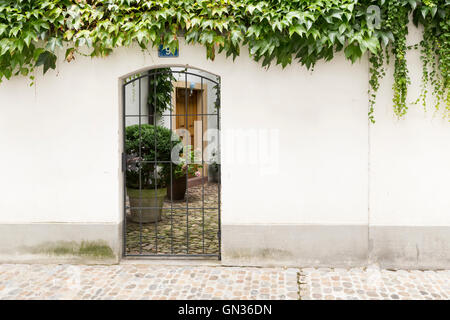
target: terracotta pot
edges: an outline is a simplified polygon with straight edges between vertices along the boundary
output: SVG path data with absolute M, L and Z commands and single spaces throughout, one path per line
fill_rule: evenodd
M 131 215 L 131 220 L 135 222 L 150 223 L 155 222 L 161 220 L 161 214 L 164 203 L 166 192 L 166 188 L 156 189 L 143 189 L 141 190 L 137 189 L 127 188 L 127 193 L 129 198 Z M 139 208 L 146 207 L 143 209 L 137 209 Z
M 167 192 L 167 196 L 169 200 L 179 200 L 183 200 L 184 199 L 187 187 L 186 175 L 182 176 L 182 177 L 175 179 L 172 180 L 172 188 L 171 189 L 170 182 L 168 183 Z M 171 198 L 171 192 L 173 197 L 172 199 Z

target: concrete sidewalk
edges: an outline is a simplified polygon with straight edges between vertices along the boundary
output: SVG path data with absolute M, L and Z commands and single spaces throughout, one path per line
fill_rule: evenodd
M 137 263 L 106 266 L 66 265 L 24 265 L 6 264 L 0 265 L 0 299 L 288 299 L 292 300 L 303 299 L 450 299 L 450 270 L 440 271 L 395 271 L 381 270 L 373 267 L 352 269 L 330 269 L 264 268 L 208 266 L 184 266 L 144 264 Z

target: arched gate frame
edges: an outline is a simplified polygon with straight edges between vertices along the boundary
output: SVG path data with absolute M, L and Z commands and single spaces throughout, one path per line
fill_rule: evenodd
M 122 82 L 123 112 L 123 143 L 122 166 L 124 186 L 123 199 L 124 204 L 123 253 L 125 257 L 150 257 L 221 258 L 220 164 L 220 77 L 195 69 L 176 67 L 164 67 L 146 71 L 127 78 Z M 170 132 L 170 159 L 167 154 L 167 132 Z M 183 186 L 187 187 L 183 199 L 177 201 L 175 193 L 179 195 L 183 193 Z M 181 158 L 174 162 L 174 157 L 179 154 Z M 189 141 L 195 135 L 194 145 Z

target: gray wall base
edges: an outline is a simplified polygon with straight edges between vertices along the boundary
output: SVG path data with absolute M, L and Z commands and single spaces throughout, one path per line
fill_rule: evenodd
M 230 265 L 286 266 L 301 267 L 360 267 L 372 264 L 377 264 L 384 268 L 436 269 L 450 268 L 450 227 L 388 227 L 378 226 L 369 228 L 365 225 L 228 225 L 222 225 L 222 258 L 223 264 Z
M 107 264 L 118 263 L 122 253 L 122 233 L 121 224 L 105 223 L 88 223 L 84 224 L 80 223 L 31 223 L 29 224 L 0 224 L 0 263 L 60 263 Z
M 450 227 L 409 227 L 403 226 L 399 227 L 383 226 L 370 227 L 370 239 L 369 246 L 370 252 L 369 259 L 369 263 L 378 263 L 381 267 L 386 268 L 398 269 L 402 268 L 411 269 L 450 269 Z
M 372 264 L 378 264 L 381 268 L 404 269 L 450 269 L 450 227 L 408 227 L 374 226 L 369 228 L 365 225 L 222 225 L 222 265 L 269 266 L 317 267 L 362 267 Z M 122 256 L 122 224 L 41 223 L 30 224 L 0 224 L 0 263 L 60 263 L 109 264 L 118 263 Z

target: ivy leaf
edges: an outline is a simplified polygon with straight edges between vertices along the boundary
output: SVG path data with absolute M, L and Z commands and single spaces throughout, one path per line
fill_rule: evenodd
M 71 40 L 72 39 L 74 34 L 74 30 L 68 29 L 70 30 L 67 30 L 64 34 L 64 38 L 68 40 Z
M 221 47 L 225 45 L 225 40 L 223 36 L 215 36 L 214 38 L 214 42 L 217 46 Z
M 386 34 L 386 35 L 389 39 L 390 41 L 395 42 L 395 39 L 393 33 L 390 31 L 389 30 Z
M 297 18 L 299 20 L 303 19 L 302 18 L 301 12 L 295 11 L 291 11 L 286 15 L 286 19 L 291 23 L 293 19 L 293 18 Z
M 306 33 L 306 30 L 304 26 L 299 24 L 295 25 L 293 25 L 289 27 L 289 34 L 291 37 L 293 33 L 296 33 L 301 36 Z
M 4 33 L 6 32 L 8 26 L 4 24 L 0 24 L 0 36 Z
M 259 54 L 261 56 L 270 49 L 271 45 L 272 44 L 265 40 L 260 44 L 261 50 Z
M 365 38 L 367 39 L 363 39 L 361 44 L 374 54 L 376 54 L 378 51 L 379 47 L 379 43 L 376 38 Z
M 336 43 L 335 42 L 336 36 L 337 36 L 337 32 L 330 32 L 329 34 L 329 38 L 332 44 Z
M 421 13 L 424 19 L 426 19 L 426 16 L 428 12 L 428 7 L 422 7 L 421 9 Z
M 257 9 L 260 13 L 262 11 L 261 9 L 262 5 L 263 4 L 259 3 L 256 5 L 249 5 L 247 6 L 247 10 L 252 16 L 253 12 Z
M 335 13 L 331 14 L 331 17 L 335 18 L 339 20 L 342 20 L 342 13 L 338 12 L 333 12 Z
M 28 75 L 29 71 L 29 69 L 27 68 L 20 68 L 20 73 L 23 77 L 24 76 Z
M 46 48 L 52 51 L 53 52 L 55 51 L 56 47 L 58 47 L 62 48 L 63 46 L 61 38 L 53 37 L 49 39 L 47 43 Z
M 384 48 L 385 47 L 387 46 L 389 42 L 389 38 L 386 34 L 382 33 L 380 35 Z
M 151 29 L 150 31 L 149 29 L 149 37 L 152 42 L 154 42 L 156 39 L 156 34 L 155 30 Z
M 191 31 L 190 31 L 185 34 L 185 38 L 187 43 L 191 43 L 196 42 L 199 36 L 199 32 L 195 30 Z
M 313 22 L 309 20 L 308 20 L 305 22 L 306 26 L 306 30 L 309 31 L 309 30 L 312 26 Z
M 213 20 L 206 20 L 201 23 L 201 26 L 203 30 L 207 30 L 213 28 Z
M 309 33 L 308 31 L 308 35 L 312 35 L 315 41 L 316 40 L 320 37 L 320 32 L 316 29 L 312 29 Z
M 431 8 L 431 13 L 433 19 L 436 14 L 438 8 L 436 7 L 438 6 L 435 6 Z
M 137 41 L 140 43 L 145 39 L 147 39 L 147 35 L 145 31 L 141 30 L 139 30 L 136 34 Z
M 238 45 L 241 40 L 243 39 L 242 32 L 240 30 L 236 29 L 233 29 L 230 34 L 230 38 L 233 44 L 234 45 Z
M 20 39 L 19 39 L 14 42 L 14 43 L 16 47 L 17 48 L 19 53 L 21 53 L 23 51 L 24 45 L 24 41 Z
M 37 67 L 41 65 L 43 65 L 43 71 L 44 75 L 50 68 L 55 70 L 56 66 L 56 62 L 57 56 L 51 52 L 49 51 L 43 51 L 39 56 L 36 62 L 35 66 Z
M 43 29 L 48 30 L 49 28 L 49 24 L 47 22 L 40 20 L 39 20 L 32 23 L 33 28 L 37 31 L 35 32 L 42 32 L 44 31 L 40 29 Z
M 417 4 L 416 0 L 408 0 L 408 1 L 412 8 L 412 10 L 416 10 L 415 9 L 417 5 Z
M 25 32 L 25 35 L 24 40 L 25 44 L 29 47 L 32 40 L 37 41 L 37 37 L 36 34 L 30 31 L 26 31 L 28 32 Z
M 351 60 L 353 64 L 356 60 L 360 58 L 362 54 L 362 52 L 359 46 L 357 45 L 352 44 L 348 46 L 347 46 L 344 51 L 346 58 Z
M 67 62 L 71 62 L 74 58 L 74 50 L 76 49 L 72 48 L 68 48 L 66 51 L 65 55 L 65 59 Z
M 272 28 L 274 32 L 277 28 L 280 31 L 284 30 L 283 29 L 281 21 L 277 20 L 273 22 L 272 23 Z
M 4 55 L 7 52 L 11 49 L 10 46 L 10 40 L 6 38 L 4 38 L 0 40 L 0 56 Z
M 262 27 L 258 25 L 253 25 L 249 27 L 247 31 L 247 34 L 250 38 L 253 34 L 254 35 L 258 38 L 261 32 Z
M 12 74 L 12 69 L 10 68 L 4 68 L 6 69 L 2 70 L 5 76 L 8 80 L 11 78 Z
M 209 44 L 213 43 L 214 39 L 214 32 L 205 32 L 201 34 L 199 41 L 203 44 Z

